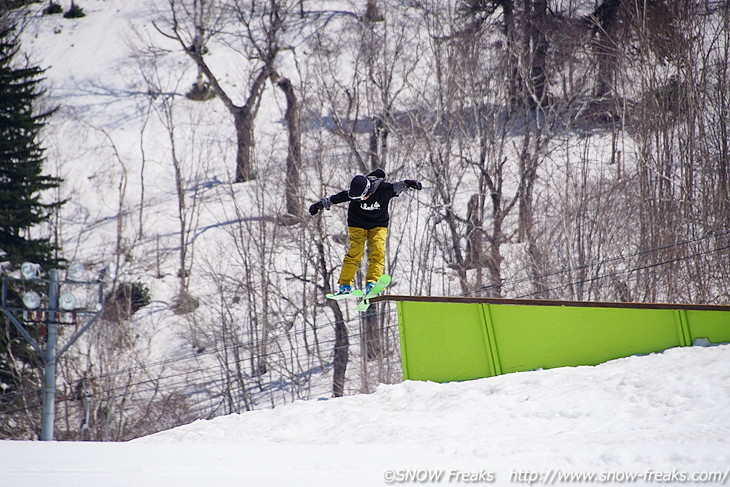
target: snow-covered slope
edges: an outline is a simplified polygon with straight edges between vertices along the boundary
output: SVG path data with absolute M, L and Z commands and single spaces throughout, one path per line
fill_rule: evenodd
M 568 475 L 595 474 L 594 482 L 616 485 L 633 476 L 635 485 L 654 485 L 660 476 L 666 480 L 714 480 L 706 485 L 720 485 L 730 477 L 730 426 L 726 420 L 730 408 L 730 345 L 670 349 L 663 353 L 622 359 L 593 367 L 564 368 L 512 374 L 469 382 L 442 384 L 415 382 L 380 387 L 376 393 L 323 401 L 302 401 L 276 408 L 198 422 L 124 444 L 0 442 L 1 484 L 15 487 L 48 484 L 56 486 L 143 486 L 169 487 L 211 485 L 327 485 L 372 486 L 386 482 L 409 483 L 432 476 L 443 484 L 486 483 L 502 486 L 529 480 L 562 485 Z

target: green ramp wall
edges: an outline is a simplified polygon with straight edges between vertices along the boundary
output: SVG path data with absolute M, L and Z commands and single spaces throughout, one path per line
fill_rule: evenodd
M 493 376 L 511 372 L 566 366 L 594 365 L 618 358 L 661 351 L 672 347 L 692 345 L 697 338 L 716 343 L 730 342 L 730 306 L 620 303 L 600 303 L 559 301 L 474 298 L 448 298 L 389 295 L 376 298 L 372 301 L 396 301 L 397 305 L 404 378 L 408 380 L 426 380 L 438 382 L 459 381 Z

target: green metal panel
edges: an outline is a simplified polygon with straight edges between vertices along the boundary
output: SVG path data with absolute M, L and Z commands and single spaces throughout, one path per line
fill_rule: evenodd
M 553 301 L 529 301 L 489 300 L 440 298 L 432 303 L 425 298 L 393 297 L 398 306 L 404 379 L 444 382 L 473 379 L 511 372 L 564 366 L 593 365 L 617 358 L 661 351 L 671 347 L 691 345 L 696 338 L 703 338 L 715 343 L 730 342 L 730 308 L 699 305 L 647 305 L 624 303 L 564 303 Z
M 691 345 L 697 338 L 703 338 L 715 343 L 730 342 L 730 313 L 721 311 L 685 310 L 689 333 L 689 344 Z
M 495 339 L 503 373 L 563 366 L 594 365 L 613 359 L 630 355 L 653 352 L 680 345 L 683 340 L 678 330 L 673 310 L 657 310 L 575 307 L 490 305 L 494 326 Z
M 455 306 L 445 306 L 441 303 L 430 303 L 398 302 L 399 322 L 408 326 L 400 326 L 401 346 L 404 378 L 411 380 L 429 380 L 437 382 L 467 380 L 495 375 L 484 320 L 480 304 L 467 304 Z

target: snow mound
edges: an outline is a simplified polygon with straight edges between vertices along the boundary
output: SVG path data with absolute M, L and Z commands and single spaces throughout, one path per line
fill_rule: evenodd
M 380 387 L 374 394 L 319 401 L 302 401 L 268 410 L 260 410 L 198 422 L 125 443 L 0 442 L 0 454 L 4 483 L 18 487 L 51 483 L 55 486 L 141 486 L 172 487 L 210 485 L 333 485 L 368 486 L 389 483 L 428 483 L 508 485 L 514 483 L 566 483 L 565 475 L 598 475 L 587 483 L 618 484 L 652 485 L 684 479 L 704 479 L 707 485 L 720 485 L 730 477 L 730 425 L 726 420 L 730 405 L 730 345 L 670 349 L 662 353 L 618 359 L 601 365 L 525 372 L 460 383 L 407 382 Z
M 301 453 L 304 457 L 312 446 L 346 450 L 354 445 L 370 445 L 375 453 L 380 445 L 396 446 L 402 451 L 443 455 L 493 466 L 497 469 L 576 467 L 599 469 L 616 468 L 640 469 L 707 468 L 728 464 L 730 427 L 724 418 L 730 409 L 730 345 L 670 349 L 662 353 L 618 359 L 598 366 L 572 367 L 512 374 L 460 383 L 405 382 L 397 385 L 381 385 L 375 394 L 320 401 L 302 401 L 268 410 L 232 415 L 195 423 L 137 440 L 139 444 L 194 442 L 247 445 L 302 445 Z

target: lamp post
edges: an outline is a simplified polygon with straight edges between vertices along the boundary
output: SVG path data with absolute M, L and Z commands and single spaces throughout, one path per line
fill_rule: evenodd
M 84 269 L 77 264 L 70 265 L 66 280 L 60 282 L 57 268 L 49 270 L 49 280 L 40 279 L 40 268 L 37 264 L 25 263 L 21 267 L 22 279 L 7 277 L 2 277 L 2 293 L 0 304 L 3 313 L 19 332 L 30 344 L 42 360 L 44 368 L 42 394 L 41 432 L 40 439 L 44 441 L 52 441 L 54 437 L 56 382 L 56 365 L 59 358 L 99 318 L 103 310 L 103 283 L 99 281 L 86 281 L 80 280 Z M 23 297 L 24 308 L 8 305 L 7 287 L 10 282 L 23 283 L 21 282 L 47 283 L 47 306 L 42 308 L 40 295 L 34 291 L 27 292 Z M 93 310 L 77 309 L 77 298 L 71 293 L 61 294 L 61 302 L 59 306 L 60 284 L 69 285 L 79 285 L 88 287 L 97 286 L 97 302 Z M 59 317 L 60 313 L 71 313 L 75 317 L 79 315 L 86 318 L 86 322 L 73 334 L 65 345 L 57 352 Z M 45 322 L 46 328 L 46 338 L 44 349 L 27 329 L 25 321 Z M 29 310 L 35 315 L 40 314 L 40 319 L 27 321 Z M 20 314 L 23 318 L 23 324 L 16 315 Z

